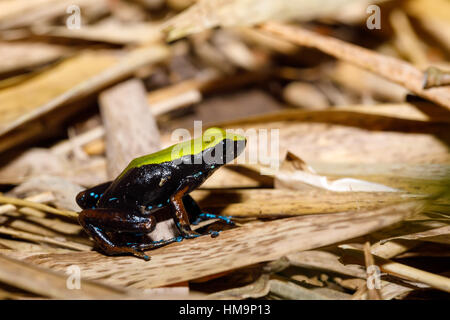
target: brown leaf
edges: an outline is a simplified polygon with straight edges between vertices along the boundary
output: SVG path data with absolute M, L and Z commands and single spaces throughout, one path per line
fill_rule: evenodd
M 359 213 L 346 212 L 322 216 L 309 216 L 280 219 L 275 221 L 240 227 L 235 229 L 223 231 L 218 238 L 202 237 L 163 247 L 151 252 L 152 260 L 148 262 L 132 257 L 106 257 L 98 253 L 92 252 L 65 254 L 36 255 L 25 259 L 28 263 L 46 266 L 56 270 L 63 270 L 68 266 L 75 264 L 79 265 L 84 276 L 88 279 L 96 279 L 100 278 L 107 283 L 128 286 L 136 288 L 152 288 L 209 275 L 264 261 L 274 260 L 292 252 L 320 247 L 369 233 L 381 228 L 397 223 L 417 211 L 423 205 L 423 201 L 416 201 L 391 206 L 376 210 Z

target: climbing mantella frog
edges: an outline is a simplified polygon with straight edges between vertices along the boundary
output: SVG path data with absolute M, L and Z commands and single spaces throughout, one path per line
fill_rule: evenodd
M 217 169 L 236 158 L 245 148 L 246 140 L 243 136 L 227 132 L 219 128 L 209 128 L 201 137 L 180 143 L 155 153 L 133 159 L 116 179 L 96 186 L 79 193 L 76 198 L 78 205 L 83 209 L 79 215 L 79 222 L 84 229 L 94 240 L 102 252 L 108 255 L 131 254 L 149 261 L 149 257 L 143 252 L 172 242 L 197 237 L 201 235 L 191 229 L 189 218 L 194 219 L 201 215 L 205 218 L 217 218 L 218 216 L 202 213 L 200 209 L 189 193 L 197 188 Z M 150 241 L 146 235 L 154 230 L 156 223 L 155 214 L 162 209 L 170 211 L 180 236 L 169 240 Z

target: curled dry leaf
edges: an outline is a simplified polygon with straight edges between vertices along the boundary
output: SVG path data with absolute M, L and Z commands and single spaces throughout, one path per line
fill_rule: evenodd
M 285 159 L 277 173 L 275 175 L 275 188 L 297 189 L 299 184 L 306 184 L 323 189 L 336 192 L 402 192 L 400 190 L 380 184 L 351 178 L 343 178 L 331 181 L 325 176 L 320 176 L 309 166 L 301 159 L 292 153 L 288 152 Z

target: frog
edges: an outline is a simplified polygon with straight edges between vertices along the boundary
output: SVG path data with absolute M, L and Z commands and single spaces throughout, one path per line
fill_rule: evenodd
M 192 230 L 190 221 L 195 218 L 197 223 L 202 220 L 213 219 L 220 219 L 232 225 L 230 218 L 203 212 L 190 193 L 198 188 L 219 168 L 232 161 L 244 151 L 247 141 L 245 136 L 232 133 L 216 126 L 206 130 L 200 137 L 178 143 L 157 152 L 136 158 L 113 180 L 96 185 L 77 194 L 76 201 L 82 210 L 78 216 L 78 221 L 89 236 L 91 236 L 100 251 L 108 256 L 123 255 L 131 255 L 148 261 L 150 258 L 145 251 L 157 248 L 174 242 L 206 235 Z M 150 241 L 147 235 L 154 230 L 157 222 L 156 215 L 162 212 L 169 213 L 175 224 L 178 236 L 170 239 Z M 215 237 L 219 233 L 213 232 L 210 236 Z

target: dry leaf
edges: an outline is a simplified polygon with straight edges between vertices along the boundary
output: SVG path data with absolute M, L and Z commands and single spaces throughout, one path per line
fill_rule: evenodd
M 321 176 L 316 173 L 314 169 L 309 166 L 302 160 L 293 154 L 288 152 L 285 159 L 280 168 L 275 175 L 275 188 L 288 189 L 298 189 L 298 185 L 306 184 L 323 189 L 335 192 L 400 192 L 400 190 L 383 185 L 366 181 L 350 178 L 343 178 L 330 181 L 326 176 Z
M 221 232 L 218 238 L 202 237 L 166 246 L 151 252 L 152 260 L 148 262 L 132 257 L 106 257 L 98 253 L 92 252 L 65 254 L 36 255 L 25 259 L 28 263 L 41 265 L 57 270 L 63 270 L 68 266 L 75 264 L 79 265 L 86 279 L 94 279 L 101 278 L 106 283 L 136 288 L 152 288 L 197 278 L 264 261 L 274 260 L 292 252 L 320 247 L 366 234 L 401 221 L 418 210 L 424 204 L 420 201 L 409 202 L 362 213 L 341 213 L 322 216 L 311 216 L 282 219 L 250 226 L 245 226 Z

